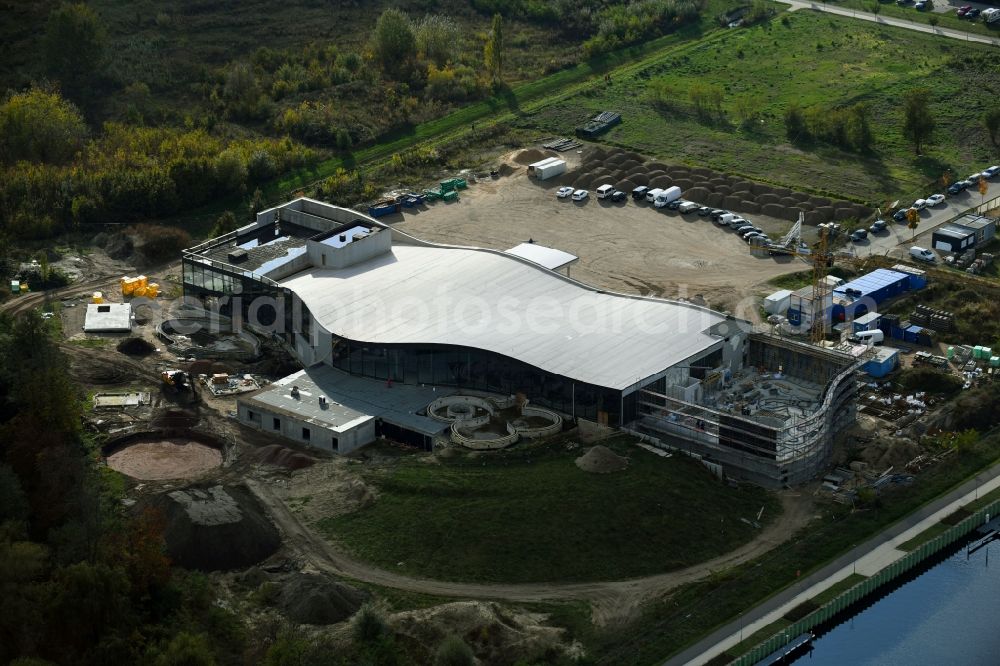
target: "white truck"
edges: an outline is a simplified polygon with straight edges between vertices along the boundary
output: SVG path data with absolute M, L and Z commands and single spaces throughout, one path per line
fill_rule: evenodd
M 661 208 L 672 202 L 680 198 L 682 192 L 680 187 L 676 186 L 672 186 L 659 192 L 654 199 L 654 207 Z

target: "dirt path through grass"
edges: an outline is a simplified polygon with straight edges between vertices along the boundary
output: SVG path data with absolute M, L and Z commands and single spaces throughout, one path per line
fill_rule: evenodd
M 797 492 L 784 492 L 780 495 L 784 511 L 780 519 L 763 530 L 757 538 L 727 554 L 688 568 L 668 573 L 621 581 L 561 584 L 477 584 L 424 579 L 402 575 L 355 560 L 342 549 L 320 537 L 302 523 L 265 483 L 248 477 L 245 484 L 266 507 L 285 538 L 287 544 L 300 552 L 303 558 L 317 570 L 390 588 L 440 596 L 527 602 L 585 600 L 593 604 L 593 622 L 599 626 L 622 624 L 633 618 L 644 603 L 661 596 L 678 586 L 698 580 L 714 572 L 734 566 L 760 556 L 788 539 L 812 519 L 812 504 L 810 496 Z

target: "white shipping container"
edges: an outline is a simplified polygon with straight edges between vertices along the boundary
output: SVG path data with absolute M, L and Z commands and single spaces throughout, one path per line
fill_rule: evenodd
M 535 168 L 534 173 L 535 177 L 540 180 L 543 180 L 563 174 L 566 170 L 566 161 L 553 158 L 553 160 Z
M 779 290 L 764 298 L 763 308 L 769 314 L 782 314 L 788 309 L 792 292 L 789 290 Z

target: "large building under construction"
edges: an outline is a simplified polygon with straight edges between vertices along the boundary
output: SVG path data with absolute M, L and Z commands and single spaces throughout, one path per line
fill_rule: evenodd
M 280 381 L 272 393 L 240 401 L 239 418 L 248 425 L 336 451 L 348 451 L 380 434 L 429 447 L 440 432 L 420 407 L 431 392 L 460 390 L 502 395 L 518 395 L 569 418 L 636 430 L 721 465 L 726 472 L 772 486 L 806 481 L 827 461 L 834 434 L 854 419 L 854 359 L 838 353 L 754 333 L 747 323 L 690 303 L 614 293 L 590 287 L 514 253 L 428 243 L 353 211 L 302 198 L 260 213 L 254 223 L 186 251 L 183 258 L 184 292 L 246 327 L 282 340 L 306 368 L 290 388 Z M 303 401 L 318 393 L 321 409 L 311 409 Z M 343 405 L 360 392 L 365 403 Z M 311 386 L 304 399 L 299 384 Z

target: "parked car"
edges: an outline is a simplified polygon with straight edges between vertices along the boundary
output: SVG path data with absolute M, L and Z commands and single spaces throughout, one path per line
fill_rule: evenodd
M 685 201 L 678 206 L 679 212 L 683 214 L 689 214 L 698 211 L 700 207 L 697 203 L 693 202 Z
M 941 194 L 934 194 L 929 196 L 926 201 L 927 206 L 936 206 L 941 204 L 945 202 L 945 197 Z
M 934 253 L 927 249 L 916 246 L 909 248 L 909 253 L 911 257 L 917 260 L 932 263 L 935 261 L 936 257 Z
M 752 229 L 756 230 L 756 227 L 750 223 L 745 222 L 734 228 L 737 233 L 741 233 Z
M 872 224 L 869 229 L 870 233 L 875 234 L 881 233 L 887 229 L 887 225 L 886 221 L 881 219 L 876 219 Z
M 976 185 L 979 181 L 983 174 L 978 172 L 969 176 L 966 180 L 970 183 L 970 187 Z
M 753 234 L 760 234 L 762 231 L 758 228 L 752 226 L 748 229 L 744 229 L 743 231 L 738 232 L 741 237 L 745 239 L 749 236 Z
M 682 203 L 686 203 L 683 199 L 676 199 L 671 201 L 666 204 L 666 208 L 670 210 L 678 210 Z
M 928 7 L 928 2 L 925 0 L 920 0 L 914 4 L 914 8 L 918 11 L 925 11 Z
M 862 228 L 854 230 L 851 234 L 850 238 L 852 242 L 859 242 L 867 239 L 868 235 L 868 230 Z
M 574 191 L 572 187 L 567 186 L 563 186 L 558 189 L 556 193 L 557 197 L 561 198 L 565 198 L 571 196 Z
M 709 216 L 712 221 L 718 221 L 721 216 L 728 213 L 729 211 L 722 209 L 713 209 Z
M 612 201 L 617 202 L 625 201 L 627 197 L 626 193 L 622 191 L 618 190 L 614 190 L 610 197 Z
M 972 9 L 972 5 L 965 5 L 957 8 L 956 15 L 959 17 L 964 17 L 968 11 Z
M 947 193 L 950 195 L 955 195 L 959 194 L 963 192 L 969 187 L 969 182 L 962 180 L 951 184 L 947 189 Z
M 963 18 L 965 18 L 970 20 L 974 20 L 979 17 L 982 12 L 982 10 L 978 8 L 972 8 L 966 12 Z
M 893 220 L 897 222 L 905 222 L 907 218 L 907 213 L 905 209 L 900 209 L 893 214 Z
M 614 190 L 613 185 L 609 184 L 601 184 L 596 190 L 597 198 L 602 199 L 610 198 Z
M 638 186 L 633 189 L 631 194 L 633 199 L 639 201 L 645 200 L 649 188 L 645 186 Z
M 577 189 L 579 190 L 574 191 L 572 195 L 572 200 L 577 201 L 582 201 L 588 198 L 589 194 L 588 190 L 581 189 Z
M 919 211 L 922 210 L 928 206 L 928 201 L 925 199 L 917 199 L 910 207 Z
M 701 217 L 709 216 L 713 209 L 703 206 L 698 209 L 697 214 Z
M 986 169 L 982 172 L 983 176 L 989 179 L 991 179 L 997 175 L 1000 171 L 1000 165 L 996 165 L 990 167 Z

